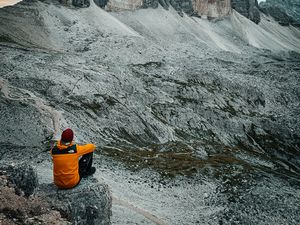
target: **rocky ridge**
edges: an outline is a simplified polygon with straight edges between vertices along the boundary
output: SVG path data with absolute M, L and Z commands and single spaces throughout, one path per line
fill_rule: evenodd
M 257 0 L 214 0 L 210 1 L 206 0 L 124 0 L 95 0 L 96 4 L 105 9 L 110 11 L 121 10 L 132 10 L 140 8 L 147 8 L 149 7 L 156 8 L 160 5 L 167 10 L 172 7 L 181 15 L 185 13 L 192 16 L 205 17 L 212 19 L 221 18 L 227 16 L 231 13 L 232 8 L 236 10 L 243 15 L 250 19 L 256 23 L 260 22 L 260 17 L 259 12 L 257 8 Z
M 283 1 L 277 0 L 268 0 L 265 2 L 261 2 L 259 6 L 257 0 L 210 0 L 212 1 L 204 0 L 133 0 L 93 0 L 97 5 L 109 11 L 113 11 L 132 10 L 151 7 L 156 9 L 159 5 L 167 10 L 172 7 L 181 15 L 185 13 L 191 16 L 206 17 L 210 19 L 222 18 L 222 17 L 230 15 L 233 9 L 248 18 L 255 23 L 259 23 L 261 19 L 260 16 L 260 11 L 275 18 L 281 25 L 290 25 L 299 26 L 299 6 L 296 0 Z M 73 5 L 77 7 L 88 7 L 90 4 L 90 0 L 61 0 L 60 3 L 68 5 Z

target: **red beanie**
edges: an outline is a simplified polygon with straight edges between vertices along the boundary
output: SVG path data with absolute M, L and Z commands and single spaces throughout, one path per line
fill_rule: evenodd
M 61 141 L 65 143 L 72 142 L 73 140 L 74 133 L 73 132 L 70 128 L 67 129 L 62 132 L 61 139 Z

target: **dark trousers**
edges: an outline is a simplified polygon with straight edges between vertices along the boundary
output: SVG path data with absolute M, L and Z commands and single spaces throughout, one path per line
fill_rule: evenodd
M 86 177 L 86 175 L 89 171 L 90 172 L 92 166 L 93 158 L 93 152 L 83 155 L 79 161 L 79 171 L 80 179 L 84 177 Z

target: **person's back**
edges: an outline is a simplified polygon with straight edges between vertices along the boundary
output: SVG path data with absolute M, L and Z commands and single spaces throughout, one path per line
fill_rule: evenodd
M 95 168 L 92 165 L 92 154 L 96 147 L 94 144 L 78 145 L 73 143 L 73 132 L 70 128 L 62 132 L 61 140 L 57 142 L 55 146 L 51 149 L 51 153 L 53 162 L 53 167 L 54 183 L 60 188 L 65 189 L 72 188 L 79 184 L 81 178 L 91 175 L 95 172 Z

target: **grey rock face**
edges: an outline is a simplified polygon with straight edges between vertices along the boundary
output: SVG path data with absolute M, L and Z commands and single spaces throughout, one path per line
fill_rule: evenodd
M 287 25 L 300 26 L 300 4 L 298 0 L 290 0 L 284 1 L 274 0 L 272 1 L 268 0 L 265 2 L 263 2 L 259 4 L 259 9 L 264 13 L 271 16 L 282 25 L 287 26 Z
M 90 5 L 90 0 L 72 0 L 72 5 L 78 7 L 84 8 L 85 7 L 89 7 Z
M 91 179 L 85 179 L 81 181 L 80 185 L 72 189 L 64 190 L 59 190 L 52 184 L 45 184 L 40 186 L 37 192 L 36 196 L 41 197 L 45 197 L 46 199 L 53 208 L 58 211 L 63 215 L 65 215 L 68 219 L 76 224 L 89 225 L 106 225 L 110 224 L 111 211 L 112 203 L 112 198 L 108 186 L 104 184 L 100 184 L 96 179 L 89 178 Z
M 164 9 L 168 10 L 171 5 L 181 16 L 185 13 L 192 16 L 200 16 L 205 15 L 211 18 L 221 17 L 222 16 L 226 16 L 231 13 L 230 5 L 230 1 L 226 0 L 227 1 L 211 0 L 213 1 L 197 0 L 144 0 L 142 4 L 144 8 L 152 7 L 153 8 L 157 8 L 160 4 Z M 232 5 L 236 10 L 244 15 L 256 23 L 260 21 L 259 11 L 257 7 L 257 0 L 233 0 Z M 95 0 L 96 4 L 103 7 L 109 2 L 114 2 L 112 1 Z M 127 0 L 125 1 L 131 2 Z
M 153 8 L 157 8 L 159 4 L 158 0 L 144 0 L 143 5 L 145 8 L 152 7 Z M 166 5 L 162 5 L 164 6 L 165 9 L 166 7 Z
M 184 12 L 191 15 L 194 12 L 192 2 L 191 0 L 144 0 L 143 4 L 145 8 L 150 7 L 157 8 L 159 4 L 164 8 L 167 9 L 171 6 L 177 11 L 181 14 L 183 12 Z
M 193 16 L 197 15 L 200 16 L 205 16 L 209 19 L 211 19 L 222 18 L 222 17 L 230 15 L 232 11 L 231 8 L 231 0 L 214 0 L 210 1 L 204 0 L 193 0 L 192 2 L 194 11 Z
M 102 8 L 103 8 L 107 5 L 108 1 L 109 0 L 94 0 L 95 4 L 96 4 Z
M 262 6 L 261 11 L 268 15 L 270 15 L 277 21 L 282 25 L 285 26 L 287 26 L 291 23 L 289 22 L 293 22 L 293 19 L 286 14 L 285 10 L 277 6 L 267 6 L 263 5 L 263 8 Z
M 260 21 L 260 15 L 259 13 L 257 0 L 232 0 L 232 8 L 251 20 L 256 23 L 259 23 Z
M 189 0 L 171 0 L 170 3 L 177 11 L 180 11 L 181 10 L 186 13 L 189 14 L 193 13 L 194 10 L 193 9 L 192 2 Z

